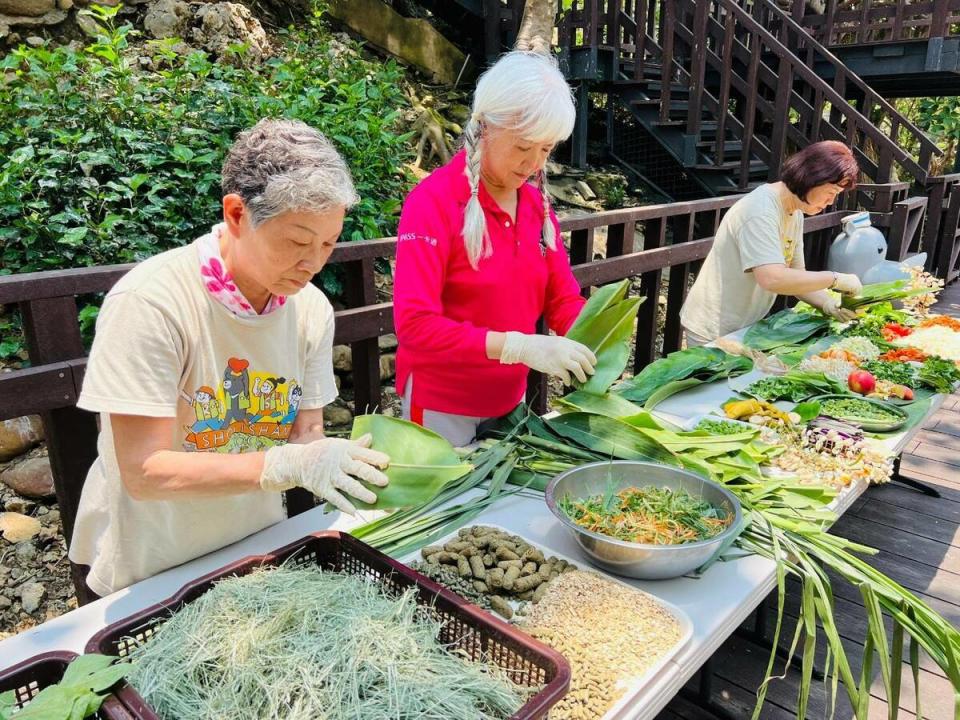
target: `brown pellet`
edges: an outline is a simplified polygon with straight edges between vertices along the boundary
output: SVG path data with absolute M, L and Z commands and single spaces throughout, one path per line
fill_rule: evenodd
M 486 569 L 484 565 L 482 557 L 477 554 L 469 556 L 469 562 L 473 577 L 482 580 L 486 575 Z

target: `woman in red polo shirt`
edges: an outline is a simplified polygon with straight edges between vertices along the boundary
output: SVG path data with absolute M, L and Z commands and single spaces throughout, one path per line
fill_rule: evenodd
M 573 376 L 582 381 L 595 370 L 596 358 L 586 346 L 563 337 L 584 304 L 570 267 L 546 188 L 544 166 L 554 146 L 571 135 L 575 114 L 570 89 L 551 56 L 514 51 L 504 56 L 479 79 L 462 151 L 420 183 L 406 198 L 399 225 L 394 300 L 395 325 L 398 337 L 397 386 L 403 397 L 403 416 L 440 433 L 457 446 L 472 441 L 481 422 L 510 412 L 523 398 L 529 368 L 560 377 L 569 384 Z M 555 336 L 536 335 L 536 325 L 542 315 Z

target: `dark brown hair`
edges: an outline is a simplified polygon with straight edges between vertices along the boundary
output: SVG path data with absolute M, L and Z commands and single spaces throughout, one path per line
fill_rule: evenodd
M 848 190 L 855 187 L 859 173 L 859 167 L 850 148 L 838 141 L 822 141 L 810 145 L 785 160 L 780 179 L 794 195 L 805 201 L 808 193 L 815 187 L 825 184 L 836 184 Z

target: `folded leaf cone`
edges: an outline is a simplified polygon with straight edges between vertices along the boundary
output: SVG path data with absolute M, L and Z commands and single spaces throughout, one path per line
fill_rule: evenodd
M 351 435 L 355 439 L 369 433 L 373 436 L 372 448 L 385 453 L 391 457 L 390 466 L 384 471 L 390 482 L 385 488 L 369 487 L 379 497 L 373 505 L 356 501 L 357 507 L 367 509 L 388 509 L 414 506 L 428 501 L 438 494 L 447 484 L 465 475 L 472 470 L 472 466 L 464 462 L 449 442 L 437 433 L 410 422 L 382 415 L 365 415 L 355 418 Z

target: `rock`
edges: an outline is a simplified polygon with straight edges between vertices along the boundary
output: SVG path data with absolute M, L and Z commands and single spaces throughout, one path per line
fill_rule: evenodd
M 172 38 L 180 38 L 185 35 L 191 16 L 190 6 L 181 0 L 159 0 L 150 5 L 144 17 L 143 24 L 148 34 L 157 39 Z
M 58 9 L 66 11 L 72 8 L 74 4 L 74 0 L 57 0 L 56 4 Z
M 385 354 L 380 356 L 379 362 L 380 376 L 381 381 L 391 380 L 395 377 L 396 371 L 396 354 Z
M 263 58 L 270 52 L 269 42 L 262 26 L 246 7 L 236 3 L 223 2 L 201 5 L 195 16 L 200 25 L 192 30 L 192 41 L 218 57 L 226 55 L 231 46 L 242 44 L 246 46 L 246 57 L 256 60 Z
M 16 497 L 9 500 L 4 503 L 4 510 L 22 514 L 29 514 L 36 506 L 35 502 L 21 498 Z
M 55 9 L 56 5 L 55 0 L 0 0 L 0 13 L 13 16 L 34 17 L 42 16 Z
M 44 436 L 42 423 L 39 416 L 31 415 L 0 422 L 0 462 L 4 462 L 19 456 L 37 445 L 42 441 Z
M 35 559 L 37 555 L 37 549 L 32 541 L 25 541 L 18 543 L 15 547 L 15 553 L 17 558 L 22 561 L 29 562 Z
M 352 372 L 352 352 L 350 347 L 345 345 L 338 345 L 333 347 L 333 352 L 332 354 L 334 370 L 340 372 L 347 373 Z
M 39 533 L 41 528 L 40 522 L 35 519 L 19 513 L 5 512 L 0 515 L 0 534 L 9 542 L 14 544 L 31 539 Z
M 425 18 L 408 18 L 401 15 L 382 0 L 332 0 L 329 4 L 329 13 L 375 45 L 426 72 L 437 82 L 444 84 L 453 84 L 464 69 L 467 58 L 461 50 L 437 30 Z
M 21 587 L 19 592 L 22 606 L 24 611 L 28 613 L 33 613 L 38 609 L 46 591 L 42 584 L 34 582 L 28 582 Z
M 55 491 L 52 473 L 48 457 L 44 456 L 30 458 L 6 469 L 0 476 L 0 480 L 17 493 L 30 498 L 50 498 L 55 497 Z
M 59 510 L 50 510 L 47 514 L 43 515 L 41 523 L 47 526 L 53 526 L 57 525 L 60 521 L 60 514 Z
M 383 335 L 378 338 L 378 346 L 381 352 L 386 352 L 394 350 L 398 347 L 398 341 L 395 334 L 386 334 L 388 335 Z
M 30 36 L 26 38 L 26 44 L 32 47 L 40 47 L 44 45 L 45 41 L 42 37 L 36 36 Z
M 75 21 L 78 27 L 88 36 L 92 38 L 95 38 L 103 33 L 103 30 L 96 20 L 88 15 L 77 13 L 75 17 Z
M 329 427 L 347 426 L 351 424 L 353 419 L 353 413 L 347 408 L 337 405 L 329 405 L 324 408 L 324 424 Z
M 12 601 L 4 595 L 0 595 L 0 611 L 8 608 L 12 605 Z
M 596 199 L 597 196 L 588 184 L 582 180 L 579 180 L 575 182 L 575 187 L 580 194 L 585 200 L 590 201 Z

